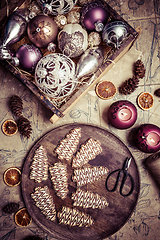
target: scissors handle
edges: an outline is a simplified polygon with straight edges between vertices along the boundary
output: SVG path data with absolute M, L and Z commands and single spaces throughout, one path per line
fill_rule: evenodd
M 114 192 L 117 188 L 120 178 L 122 174 L 122 170 L 120 169 L 118 169 L 112 172 L 107 176 L 106 183 L 106 189 L 110 192 Z M 114 174 L 116 172 L 118 172 L 117 178 L 114 186 L 113 189 L 109 189 L 108 184 L 108 183 L 110 176 Z
M 126 197 L 132 194 L 134 187 L 134 181 L 131 175 L 125 170 L 122 172 L 124 172 L 124 176 L 122 180 L 122 182 L 120 188 L 120 194 L 125 197 Z M 129 177 L 131 182 L 131 187 L 130 191 L 126 194 L 123 194 L 123 192 L 122 194 L 123 188 L 127 179 L 127 177 Z

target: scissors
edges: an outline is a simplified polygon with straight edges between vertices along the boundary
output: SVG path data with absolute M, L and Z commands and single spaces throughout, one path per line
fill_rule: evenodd
M 127 172 L 128 169 L 130 165 L 132 158 L 129 158 L 127 157 L 123 165 L 122 169 L 118 169 L 111 172 L 108 176 L 106 180 L 106 189 L 110 192 L 114 192 L 117 188 L 119 182 L 122 175 L 123 173 L 122 183 L 121 181 L 120 189 L 120 193 L 123 197 L 127 197 L 127 196 L 131 195 L 134 189 L 134 182 L 133 178 L 130 173 Z M 117 178 L 114 186 L 113 189 L 109 189 L 108 184 L 109 179 L 111 175 L 112 175 L 117 172 L 118 172 Z M 131 188 L 129 192 L 127 194 L 123 194 L 123 188 L 127 179 L 128 176 L 130 179 L 131 184 Z

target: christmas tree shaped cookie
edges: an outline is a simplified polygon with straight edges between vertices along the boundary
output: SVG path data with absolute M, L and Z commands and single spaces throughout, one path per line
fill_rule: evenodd
M 51 180 L 53 184 L 54 189 L 58 197 L 62 198 L 60 199 L 65 199 L 67 195 L 68 191 L 68 182 L 67 167 L 66 165 L 60 162 L 58 162 L 53 165 L 55 166 L 49 167 L 49 169 L 51 176 Z
M 40 209 L 45 216 L 52 221 L 54 221 L 56 217 L 56 211 L 54 202 L 49 190 L 50 189 L 46 186 L 44 187 L 39 187 L 35 188 L 35 192 L 31 194 L 31 196 L 35 202 L 36 206 Z
M 97 140 L 93 140 L 95 139 L 90 138 L 85 144 L 81 145 L 80 151 L 77 152 L 75 157 L 73 158 L 72 167 L 75 168 L 79 168 L 86 164 L 87 163 L 91 160 L 95 158 L 96 156 L 102 152 L 101 143 Z
M 97 194 L 88 191 L 84 191 L 80 189 L 76 189 L 78 190 L 74 193 L 72 195 L 71 199 L 74 200 L 73 206 L 77 206 L 85 208 L 91 208 L 95 209 L 97 208 L 102 209 L 109 205 L 107 201 L 104 197 L 99 195 L 99 194 L 95 193 Z
M 30 179 L 34 179 L 36 183 L 37 182 L 39 183 L 42 182 L 43 180 L 47 180 L 48 176 L 48 163 L 47 152 L 45 148 L 41 145 L 35 152 L 35 154 L 33 158 L 33 161 L 30 168 L 31 168 L 30 177 Z
M 101 166 L 96 166 L 94 167 L 85 167 L 81 169 L 75 169 L 74 172 L 73 181 L 77 183 L 77 187 L 79 187 L 85 185 L 85 184 L 93 182 L 101 179 L 102 176 L 107 174 L 109 170 L 108 169 L 108 168 Z
M 72 159 L 73 155 L 76 152 L 77 148 L 78 143 L 79 145 L 79 140 L 81 136 L 81 128 L 77 127 L 78 128 L 73 129 L 67 134 L 65 138 L 60 141 L 60 143 L 55 150 L 55 153 L 57 153 L 59 159 L 61 160 L 66 159 L 64 160 L 70 161 Z
M 70 226 L 87 227 L 91 226 L 94 222 L 94 219 L 88 214 L 86 214 L 82 212 L 77 209 L 72 208 L 64 206 L 62 208 L 62 212 L 58 212 L 58 214 L 57 215 L 59 219 L 59 223 L 62 224 L 68 225 Z

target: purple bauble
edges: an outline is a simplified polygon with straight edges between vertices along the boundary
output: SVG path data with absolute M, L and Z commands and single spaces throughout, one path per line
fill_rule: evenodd
M 152 153 L 156 152 L 160 150 L 160 128 L 157 126 L 153 124 L 142 124 L 137 130 L 134 137 L 135 141 L 135 146 L 136 144 L 137 148 L 143 152 L 148 153 Z
M 111 105 L 108 111 L 108 119 L 110 124 L 115 127 L 119 129 L 125 129 L 129 128 L 136 122 L 137 118 L 137 110 L 135 106 L 130 102 L 126 100 L 121 100 L 116 102 Z
M 42 57 L 42 53 L 41 52 L 36 46 L 27 44 L 25 44 L 21 46 L 17 49 L 15 61 L 18 61 L 18 64 L 16 65 L 20 65 L 20 67 L 26 71 L 31 72 L 33 72 L 38 62 Z
M 95 30 L 99 32 L 103 30 L 103 28 L 107 21 L 109 17 L 109 12 L 106 6 L 100 1 L 92 1 L 94 2 L 90 2 L 83 6 L 82 10 L 81 11 L 81 25 L 89 31 L 93 31 Z

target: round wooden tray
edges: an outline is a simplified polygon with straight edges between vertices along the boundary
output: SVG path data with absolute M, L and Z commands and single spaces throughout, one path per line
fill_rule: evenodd
M 29 213 L 37 224 L 40 227 L 54 237 L 58 239 L 81 239 L 85 240 L 94 239 L 100 239 L 108 237 L 120 229 L 126 222 L 131 215 L 136 205 L 140 189 L 140 185 L 139 172 L 136 163 L 131 153 L 125 144 L 118 138 L 110 132 L 105 129 L 96 126 L 84 124 L 74 124 L 70 125 L 63 125 L 52 130 L 42 137 L 31 149 L 25 161 L 22 172 L 22 192 L 27 209 Z M 72 180 L 73 170 L 71 166 L 67 165 L 68 174 L 69 194 L 65 200 L 61 200 L 54 192 L 50 178 L 47 180 L 39 184 L 29 178 L 30 170 L 30 166 L 32 162 L 34 154 L 37 148 L 42 145 L 46 148 L 49 162 L 49 164 L 53 164 L 59 160 L 55 154 L 54 151 L 60 140 L 63 139 L 68 132 L 75 127 L 81 127 L 82 135 L 80 139 L 80 145 L 84 143 L 87 139 L 91 137 L 96 140 L 100 140 L 103 152 L 94 159 L 88 163 L 93 166 L 106 166 L 110 172 L 114 170 L 122 167 L 126 157 L 132 157 L 131 164 L 128 171 L 132 176 L 135 184 L 133 193 L 130 196 L 126 197 L 121 196 L 119 192 L 119 185 L 115 192 L 108 192 L 105 186 L 106 176 L 99 181 L 84 186 L 83 189 L 91 191 L 105 197 L 109 201 L 109 206 L 103 209 L 80 209 L 83 211 L 91 215 L 95 221 L 91 227 L 70 227 L 58 223 L 58 219 L 54 222 L 47 219 L 35 205 L 33 199 L 31 198 L 31 194 L 37 186 L 48 186 L 50 190 L 56 205 L 56 210 L 60 211 L 62 206 L 64 205 L 72 207 L 71 193 L 76 192 L 76 184 Z M 125 187 L 124 191 L 128 191 L 130 183 L 129 180 Z M 115 182 L 116 178 L 112 180 Z

